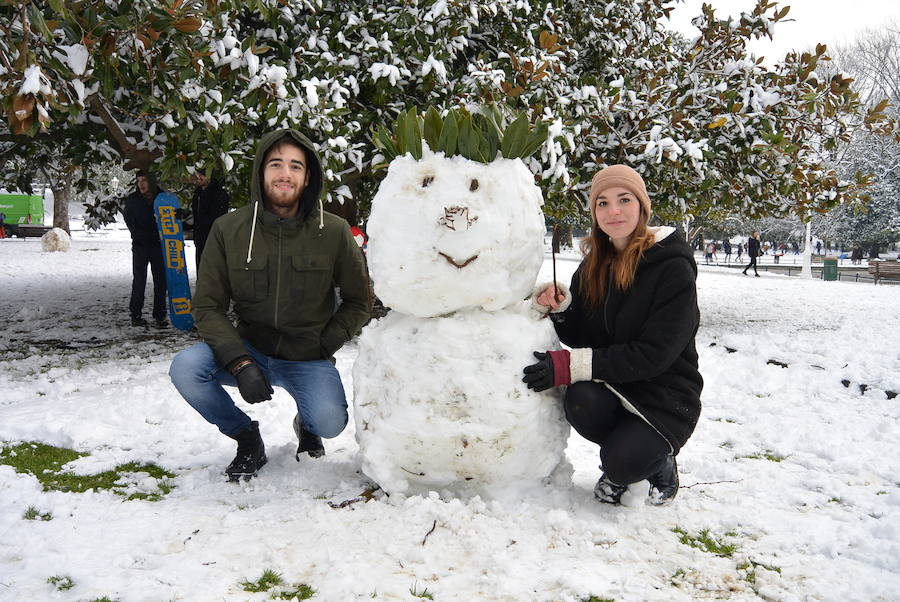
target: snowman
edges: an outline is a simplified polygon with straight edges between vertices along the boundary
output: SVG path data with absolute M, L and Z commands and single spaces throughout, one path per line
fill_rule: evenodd
M 427 494 L 496 496 L 537 484 L 567 464 L 562 461 L 569 430 L 556 389 L 536 394 L 521 382 L 522 367 L 533 361 L 532 350 L 560 348 L 552 325 L 529 300 L 543 259 L 543 199 L 531 173 L 520 158 L 499 157 L 487 163 L 442 151 L 433 152 L 423 143 L 418 159 L 408 152 L 393 159 L 374 199 L 367 228 L 369 266 L 377 296 L 393 311 L 363 329 L 354 370 L 354 414 L 363 472 L 391 495 Z

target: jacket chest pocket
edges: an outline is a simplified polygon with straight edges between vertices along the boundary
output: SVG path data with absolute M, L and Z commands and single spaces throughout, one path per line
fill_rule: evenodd
M 331 268 L 331 263 L 326 255 L 305 255 L 291 257 L 290 286 L 290 293 L 293 298 L 300 299 L 321 298 L 330 286 L 332 277 Z
M 258 303 L 263 301 L 268 297 L 269 280 L 266 262 L 265 258 L 255 259 L 249 266 L 243 260 L 233 263 L 229 260 L 229 272 L 232 294 L 235 301 L 251 303 Z

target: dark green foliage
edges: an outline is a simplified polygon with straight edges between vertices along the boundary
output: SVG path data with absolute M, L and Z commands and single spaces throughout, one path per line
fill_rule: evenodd
M 378 128 L 373 138 L 388 163 L 396 157 L 410 153 L 417 161 L 423 157 L 422 139 L 433 152 L 442 152 L 446 156 L 459 155 L 471 160 L 483 163 L 489 163 L 497 158 L 498 154 L 509 159 L 528 157 L 538 150 L 548 136 L 548 126 L 542 122 L 533 127 L 525 113 L 519 113 L 508 124 L 499 108 L 494 105 L 480 107 L 479 112 L 471 113 L 463 108 L 450 109 L 443 117 L 434 106 L 428 108 L 421 118 L 414 107 L 400 113 L 390 130 L 385 127 Z

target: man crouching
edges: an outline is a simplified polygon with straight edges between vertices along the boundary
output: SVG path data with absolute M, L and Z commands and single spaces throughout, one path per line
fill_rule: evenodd
M 259 145 L 251 177 L 251 203 L 215 220 L 201 259 L 193 308 L 195 322 L 203 341 L 175 355 L 168 374 L 186 401 L 222 433 L 238 442 L 237 455 L 224 471 L 231 481 L 252 478 L 267 460 L 258 424 L 236 405 L 222 385 L 237 386 L 243 399 L 250 405 L 271 399 L 274 385 L 284 388 L 296 402 L 298 412 L 293 425 L 299 439 L 297 460 L 304 451 L 314 458 L 325 454 L 321 439 L 340 435 L 348 420 L 345 392 L 332 355 L 359 330 L 371 314 L 372 295 L 364 259 L 346 221 L 322 210 L 323 177 L 319 159 L 307 137 L 289 128 L 264 136 Z M 232 302 L 237 325 L 226 315 Z M 340 304 L 336 303 L 335 287 L 340 288 Z

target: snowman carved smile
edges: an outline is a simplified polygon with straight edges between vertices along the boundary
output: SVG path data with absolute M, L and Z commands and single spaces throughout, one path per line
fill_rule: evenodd
M 450 256 L 444 253 L 439 251 L 438 255 L 444 258 L 448 262 L 456 268 L 461 269 L 469 265 L 478 258 L 478 254 L 472 256 L 460 263 L 455 260 Z

